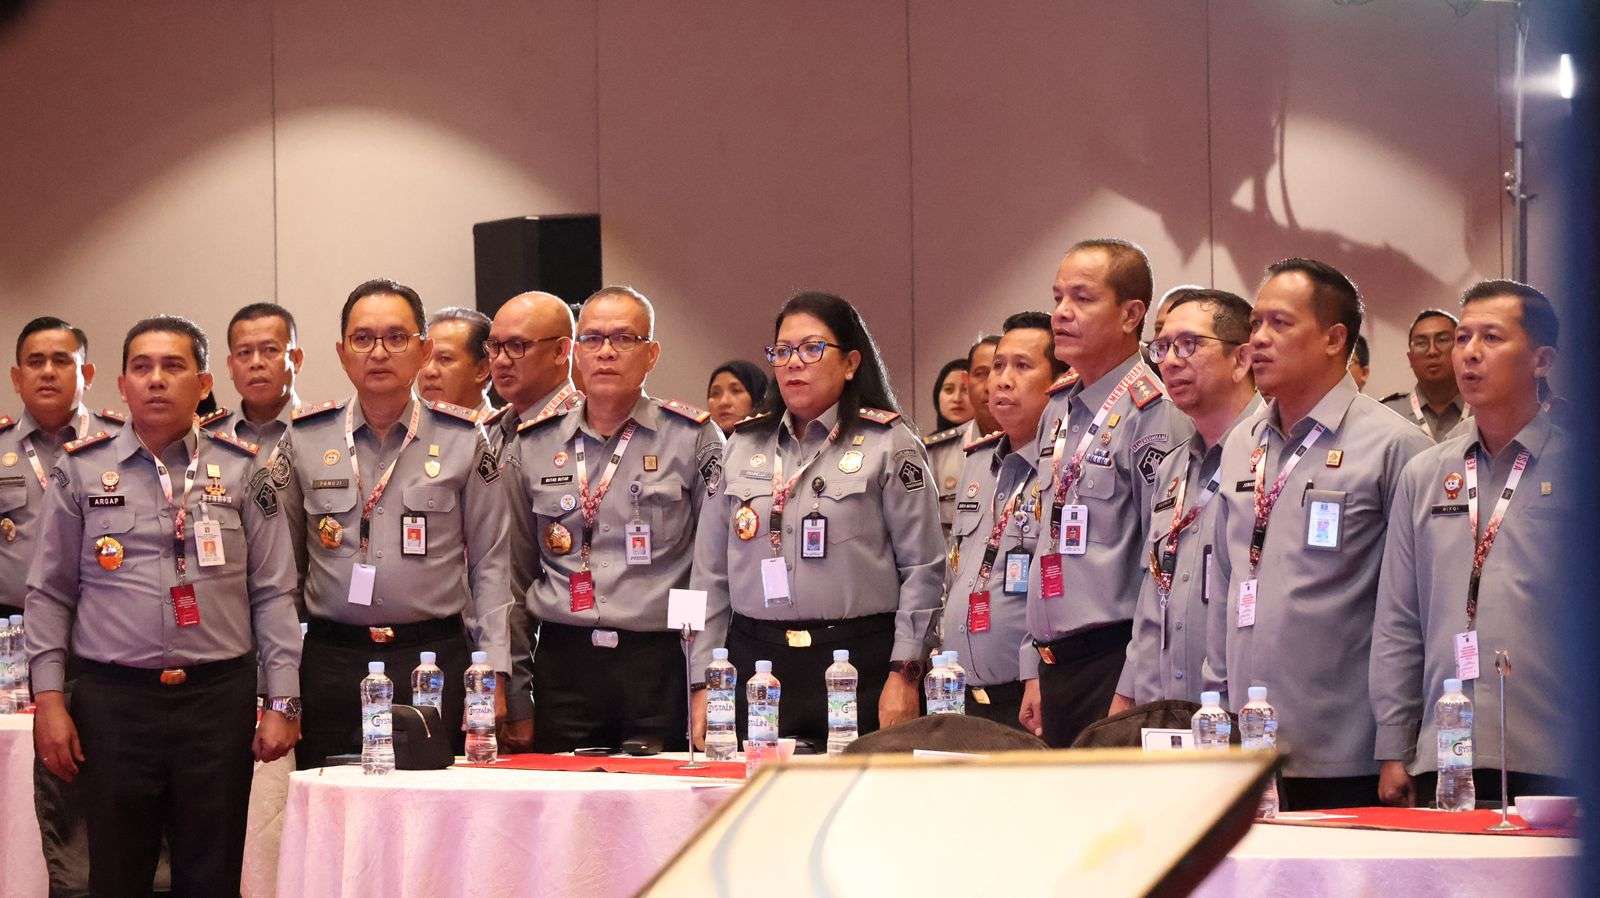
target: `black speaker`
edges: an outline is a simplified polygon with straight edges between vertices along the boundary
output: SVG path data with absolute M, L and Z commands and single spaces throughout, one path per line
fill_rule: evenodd
M 532 290 L 549 292 L 570 302 L 580 302 L 601 287 L 600 217 L 589 213 L 519 217 L 478 223 L 473 226 L 477 310 L 492 317 L 509 297 Z

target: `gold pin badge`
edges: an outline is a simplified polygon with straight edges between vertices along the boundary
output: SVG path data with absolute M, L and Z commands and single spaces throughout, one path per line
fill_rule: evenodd
M 643 456 L 643 470 L 646 472 L 654 472 L 658 470 L 659 464 L 658 456 L 648 454 Z
M 104 488 L 108 491 L 114 491 L 120 482 L 120 477 L 117 472 L 107 470 L 101 476 L 101 482 Z
M 960 553 L 959 544 L 954 544 L 949 550 L 947 556 L 947 566 L 953 571 L 959 568 L 960 558 Z
M 759 452 L 754 454 L 750 458 L 750 463 L 752 467 L 761 467 L 765 465 L 767 460 L 765 455 Z
M 1546 496 L 1551 495 L 1553 490 L 1552 483 L 1549 481 L 1543 481 L 1540 485 L 1540 494 Z
M 969 498 L 975 498 L 978 494 L 980 490 L 980 484 L 976 481 L 971 481 L 966 488 L 966 493 Z
M 435 459 L 429 459 L 424 465 L 424 471 L 429 478 L 435 478 L 439 476 L 441 469 L 440 463 Z
M 1112 413 L 1107 420 L 1107 429 L 1114 428 L 1120 423 L 1120 414 L 1116 413 Z
M 1326 466 L 1330 468 L 1337 468 L 1341 466 L 1343 453 L 1342 450 L 1328 450 L 1326 461 Z
M 1112 434 L 1109 428 L 1101 433 L 1099 440 L 1102 446 L 1109 446 Z
M 567 452 L 565 450 L 556 452 L 553 458 L 553 465 L 558 468 L 563 467 L 567 462 L 569 457 Z
M 748 505 L 741 505 L 734 514 L 734 525 L 737 537 L 744 541 L 748 541 L 756 537 L 759 527 L 759 518 L 753 509 Z
M 1443 485 L 1447 498 L 1453 500 L 1457 498 L 1464 484 L 1464 480 L 1461 474 L 1457 472 L 1452 472 L 1447 474 L 1443 481 Z
M 842 455 L 838 463 L 838 468 L 842 473 L 851 474 L 858 472 L 861 469 L 864 458 L 863 454 L 859 450 L 851 449 Z
M 2 456 L 0 456 L 0 465 L 7 467 L 12 467 L 16 465 L 19 458 L 16 452 L 7 452 Z
M 124 548 L 114 537 L 104 536 L 96 540 L 95 544 L 96 556 L 99 565 L 108 572 L 115 571 L 122 565 L 124 558 Z
M 943 490 L 948 491 L 952 490 L 958 485 L 958 478 L 952 476 L 944 478 L 943 485 Z
M 861 434 L 852 436 L 851 445 L 858 447 L 864 445 L 865 440 L 865 436 Z
M 6 543 L 12 543 L 16 541 L 18 535 L 15 523 L 8 517 L 6 518 L 0 518 L 0 538 L 3 538 Z
M 786 636 L 787 646 L 794 648 L 803 648 L 810 647 L 813 643 L 811 633 L 807 630 L 786 630 Z
M 324 516 L 317 524 L 317 534 L 321 543 L 326 549 L 333 550 L 338 549 L 342 543 L 344 530 L 343 526 L 336 520 L 330 516 Z
M 204 492 L 207 496 L 216 497 L 224 496 L 226 492 L 225 486 L 219 482 L 213 482 L 208 484 L 204 488 Z
M 220 479 L 222 476 L 221 466 L 213 463 L 208 463 L 206 467 L 206 473 L 208 478 L 213 479 Z
M 436 458 L 440 457 L 440 448 L 438 444 L 429 444 L 428 453 L 427 453 L 430 458 Z
M 323 455 L 323 462 L 325 466 L 334 466 L 340 459 L 340 452 L 336 449 L 329 449 Z
M 571 551 L 573 542 L 570 530 L 558 523 L 552 523 L 546 529 L 544 539 L 545 544 L 551 553 L 557 555 L 564 555 Z

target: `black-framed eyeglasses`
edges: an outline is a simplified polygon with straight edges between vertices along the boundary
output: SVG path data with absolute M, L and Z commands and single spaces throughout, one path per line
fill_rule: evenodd
M 420 339 L 424 336 L 420 333 L 413 333 L 394 331 L 385 334 L 380 337 L 367 331 L 358 331 L 346 336 L 345 344 L 350 350 L 360 353 L 371 353 L 381 341 L 388 354 L 399 354 L 408 350 L 414 338 Z
M 643 344 L 649 342 L 649 338 L 635 334 L 624 332 L 609 334 L 593 333 L 580 333 L 576 338 L 577 345 L 585 351 L 591 353 L 599 352 L 607 341 L 619 353 L 629 352 Z
M 810 365 L 820 361 L 829 347 L 844 351 L 842 346 L 822 340 L 810 340 L 795 346 L 780 344 L 766 347 L 765 352 L 769 365 L 776 367 L 787 365 L 793 356 L 798 355 L 803 364 Z
M 1179 359 L 1186 359 L 1194 355 L 1202 341 L 1212 341 L 1227 345 L 1242 345 L 1237 341 L 1231 341 L 1204 335 L 1184 334 L 1172 339 L 1159 338 L 1145 344 L 1145 354 L 1150 363 L 1159 365 L 1165 358 L 1170 350 L 1174 352 Z
M 1436 348 L 1443 352 L 1450 352 L 1455 342 L 1455 335 L 1453 331 L 1436 334 L 1431 340 L 1425 336 L 1411 338 L 1408 343 L 1409 351 L 1420 354 L 1428 352 L 1430 348 Z
M 523 358 L 530 349 L 538 344 L 554 340 L 568 339 L 566 334 L 527 340 L 516 337 L 502 341 L 491 338 L 484 341 L 483 346 L 486 355 L 490 358 L 497 357 L 502 351 L 512 360 Z

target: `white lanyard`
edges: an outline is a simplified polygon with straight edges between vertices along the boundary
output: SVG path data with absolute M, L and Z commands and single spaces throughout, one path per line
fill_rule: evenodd
M 1507 480 L 1481 536 L 1478 535 L 1478 501 L 1477 454 L 1474 446 L 1467 449 L 1464 460 L 1469 524 L 1473 533 L 1474 547 L 1467 606 L 1468 630 L 1474 629 L 1478 600 L 1478 588 L 1483 568 L 1521 478 L 1532 456 L 1525 448 L 1517 455 Z
M 30 436 L 21 440 L 21 445 L 42 489 L 48 490 L 48 474 L 43 468 Z M 88 424 L 88 415 L 86 412 L 79 415 L 75 427 L 75 439 L 82 439 L 87 435 L 86 431 Z
M 400 457 L 417 435 L 421 416 L 421 401 L 414 399 L 405 437 L 395 455 L 364 502 L 360 520 L 359 541 L 362 562 L 367 563 L 370 540 L 370 522 L 373 510 L 385 491 Z M 354 436 L 354 413 L 358 398 L 354 396 L 347 405 L 344 433 L 350 463 L 358 494 L 363 491 Z
M 583 570 L 587 570 L 591 551 L 590 546 L 601 502 L 608 491 L 615 474 L 637 429 L 637 423 L 630 419 L 622 430 L 620 439 L 592 494 L 590 490 L 581 430 L 573 436 L 573 453 L 580 486 L 580 507 L 583 524 L 583 537 L 580 553 Z
M 1051 479 L 1054 489 L 1051 523 L 1052 541 L 1059 540 L 1062 515 L 1068 493 L 1075 489 L 1081 470 L 1082 462 L 1095 436 L 1106 420 L 1112 408 L 1128 390 L 1132 383 L 1147 372 L 1142 362 L 1138 362 L 1119 381 L 1103 402 L 1067 464 L 1061 464 L 1068 430 L 1067 425 L 1071 412 L 1059 422 L 1053 450 Z

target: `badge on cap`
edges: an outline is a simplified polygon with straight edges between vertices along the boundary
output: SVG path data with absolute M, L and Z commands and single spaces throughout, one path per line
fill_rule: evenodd
M 551 523 L 545 531 L 544 541 L 547 548 L 553 555 L 564 555 L 571 551 L 573 543 L 572 536 L 569 530 L 559 523 Z
M 16 541 L 18 533 L 15 523 L 8 517 L 4 518 L 0 518 L 0 538 L 3 538 L 6 543 L 12 543 Z
M 96 540 L 95 545 L 96 557 L 99 564 L 106 571 L 116 571 L 122 565 L 124 558 L 124 548 L 114 537 L 104 536 Z
M 114 491 L 120 482 L 120 476 L 115 470 L 107 470 L 101 476 L 101 482 L 104 488 L 108 491 Z
M 564 449 L 554 454 L 552 461 L 554 466 L 558 468 L 563 467 L 567 462 L 569 457 L 567 452 Z
M 753 508 L 747 504 L 739 506 L 734 515 L 734 525 L 736 534 L 742 541 L 748 541 L 756 537 L 759 527 L 759 519 Z
M 336 449 L 328 449 L 323 455 L 323 462 L 325 466 L 334 466 L 340 459 L 340 452 Z
M 643 470 L 646 472 L 654 472 L 658 470 L 659 465 L 658 456 L 649 454 L 643 456 Z
M 1457 498 L 1464 484 L 1464 480 L 1461 474 L 1457 472 L 1452 472 L 1447 474 L 1443 481 L 1443 485 L 1447 498 L 1452 500 Z
M 759 452 L 754 454 L 750 458 L 750 463 L 752 467 L 761 467 L 765 465 L 767 460 L 765 454 Z
M 856 473 L 861 469 L 864 457 L 862 453 L 855 449 L 851 449 L 842 455 L 838 463 L 838 467 L 841 472 L 848 474 L 852 474 Z
M 344 530 L 343 526 L 331 516 L 325 516 L 319 520 L 317 527 L 317 534 L 321 543 L 326 549 L 333 550 L 339 548 L 342 543 Z
M 577 504 L 576 497 L 571 494 L 565 494 L 559 499 L 560 508 L 564 511 L 569 512 L 576 508 Z
M 424 471 L 429 478 L 435 478 L 439 476 L 441 470 L 441 466 L 437 459 L 430 458 L 424 465 Z
M 14 452 L 7 452 L 2 456 L 0 456 L 0 465 L 7 467 L 12 467 L 16 465 L 18 461 L 18 455 Z
M 1329 450 L 1326 457 L 1326 466 L 1330 468 L 1338 468 L 1342 463 L 1342 458 L 1343 454 L 1342 450 Z

